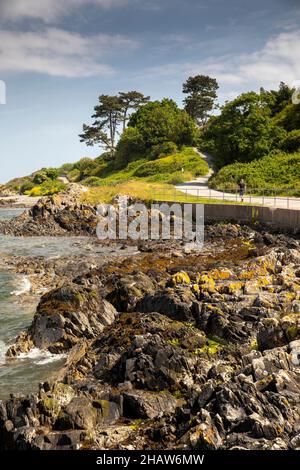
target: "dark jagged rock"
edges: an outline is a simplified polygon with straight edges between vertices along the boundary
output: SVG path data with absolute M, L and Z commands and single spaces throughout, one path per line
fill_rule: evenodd
M 20 352 L 29 350 L 33 346 L 43 349 L 47 349 L 51 352 L 58 353 L 70 350 L 80 339 L 85 338 L 90 340 L 97 337 L 103 330 L 105 326 L 109 325 L 114 321 L 116 314 L 116 310 L 109 302 L 102 298 L 96 289 L 87 288 L 74 284 L 67 284 L 43 296 L 38 306 L 37 311 L 32 324 L 28 332 L 20 336 L 16 345 L 9 349 L 8 355 L 13 356 Z
M 155 286 L 149 276 L 141 272 L 138 272 L 122 276 L 120 275 L 113 275 L 105 281 L 106 295 L 107 300 L 111 302 L 119 312 L 126 312 L 132 310 L 136 307 L 137 302 L 147 294 L 154 292 Z
M 165 413 L 174 412 L 178 401 L 169 393 L 157 393 L 135 390 L 133 391 L 123 393 L 123 414 L 125 417 L 137 419 L 152 419 Z
M 191 291 L 184 288 L 177 288 L 176 290 L 169 288 L 159 291 L 158 291 L 153 294 L 147 294 L 137 305 L 137 310 L 143 312 L 158 312 L 168 316 L 175 320 L 193 322 L 195 321 L 195 309 L 196 299 L 194 295 Z
M 257 338 L 258 342 L 258 346 L 260 350 L 271 349 L 282 346 L 284 346 L 290 342 L 290 341 L 300 339 L 300 318 L 298 313 L 296 314 L 291 314 L 284 316 L 280 319 L 274 318 L 267 318 L 262 321 L 262 325 L 258 333 Z
M 197 358 L 192 354 L 206 344 L 206 340 L 202 333 L 179 322 L 173 322 L 169 319 L 157 313 L 147 314 L 133 313 L 131 314 L 123 314 L 110 328 L 100 341 L 95 343 L 94 347 L 98 360 L 94 369 L 95 376 L 109 381 L 114 384 L 129 382 L 136 388 L 145 389 L 152 391 L 164 390 L 170 388 L 176 388 L 180 382 L 185 383 L 192 381 L 192 371 Z
M 39 235 L 58 236 L 70 234 L 77 235 L 96 235 L 97 218 L 96 209 L 90 206 L 77 203 L 80 189 L 75 188 L 73 191 L 72 186 L 65 194 L 52 196 L 48 198 L 42 198 L 27 212 L 25 212 L 18 217 L 8 222 L 0 222 L 0 232 L 7 235 L 22 236 L 32 236 Z

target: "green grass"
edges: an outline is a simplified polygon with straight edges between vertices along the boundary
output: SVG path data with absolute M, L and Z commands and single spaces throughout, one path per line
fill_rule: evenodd
M 102 202 L 110 203 L 116 195 L 120 194 L 133 196 L 137 199 L 149 202 L 157 200 L 181 202 L 195 202 L 204 203 L 213 201 L 188 195 L 176 190 L 173 185 L 188 181 L 200 175 L 205 175 L 208 171 L 208 165 L 192 148 L 186 147 L 179 152 L 172 155 L 162 157 L 152 161 L 141 159 L 130 163 L 123 168 L 116 168 L 114 163 L 109 161 L 105 163 L 99 158 L 97 163 L 101 166 L 100 170 L 96 168 L 93 169 L 93 174 L 82 181 L 82 184 L 91 185 L 90 190 L 82 195 L 82 201 L 86 203 L 95 204 Z
M 94 159 L 83 158 L 79 162 L 63 165 L 58 171 L 59 175 L 66 176 L 70 182 L 76 182 L 90 187 L 90 191 L 82 197 L 85 202 L 96 203 L 101 202 L 109 202 L 118 194 L 132 195 L 138 199 L 148 201 L 162 198 L 167 201 L 207 202 L 206 200 L 188 196 L 174 189 L 174 185 L 190 180 L 198 176 L 207 174 L 209 168 L 206 161 L 201 158 L 191 147 L 183 147 L 172 155 L 161 154 L 161 157 L 154 160 L 143 158 L 124 164 L 117 159 L 113 160 L 107 153 Z M 39 185 L 33 185 L 33 174 L 23 179 L 13 181 L 14 185 L 29 183 L 29 188 L 23 192 L 30 196 L 40 196 L 51 195 L 62 191 L 67 187 L 62 183 L 56 180 L 47 181 Z
M 145 159 L 140 159 L 130 163 L 123 168 L 117 168 L 114 162 L 104 162 L 98 159 L 98 164 L 86 178 L 82 180 L 82 184 L 93 186 L 105 186 L 127 182 L 133 179 L 156 183 L 157 182 L 171 184 L 178 184 L 198 176 L 205 175 L 208 171 L 208 166 L 205 160 L 201 159 L 197 153 L 192 148 L 186 147 L 177 153 L 150 161 Z M 72 176 L 74 176 L 74 170 L 72 170 Z
M 100 203 L 111 203 L 116 195 L 129 195 L 139 200 L 151 203 L 157 201 L 194 203 L 209 204 L 243 204 L 239 202 L 204 198 L 189 195 L 177 190 L 171 185 L 164 183 L 157 183 L 140 180 L 129 180 L 129 181 L 91 188 L 86 192 L 82 193 L 81 202 L 88 204 L 96 205 Z

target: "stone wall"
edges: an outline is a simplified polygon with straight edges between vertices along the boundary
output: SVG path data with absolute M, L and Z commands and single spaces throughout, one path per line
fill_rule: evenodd
M 205 222 L 214 221 L 231 221 L 239 223 L 240 222 L 252 224 L 258 222 L 275 227 L 296 230 L 300 230 L 300 210 L 270 207 L 264 206 L 252 206 L 228 204 L 205 204 L 205 209 L 204 213 L 205 218 Z M 193 202 L 193 214 L 195 214 L 197 204 Z M 168 202 L 169 206 L 175 202 Z M 182 205 L 185 203 L 179 203 Z

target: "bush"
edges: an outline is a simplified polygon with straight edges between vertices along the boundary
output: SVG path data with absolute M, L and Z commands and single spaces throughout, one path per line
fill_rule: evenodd
M 138 159 L 142 156 L 145 151 L 145 144 L 142 136 L 138 129 L 132 127 L 128 127 L 123 133 L 117 146 L 116 159 L 116 164 L 120 167 L 125 166 L 128 162 L 133 161 Z
M 189 173 L 183 172 L 177 172 L 173 174 L 166 182 L 170 184 L 175 185 L 183 183 L 191 179 L 192 179 L 193 175 Z
M 58 169 L 54 168 L 49 168 L 45 170 L 45 171 L 47 178 L 48 178 L 54 181 L 55 180 L 58 178 L 59 174 Z
M 173 142 L 168 141 L 163 143 L 159 145 L 154 146 L 151 150 L 149 154 L 149 159 L 153 160 L 170 155 L 172 155 L 178 152 L 178 148 L 176 144 Z
M 67 164 L 63 164 L 58 170 L 59 177 L 60 176 L 67 176 L 67 174 L 73 170 L 74 166 L 74 164 L 72 163 L 65 163 Z
M 214 188 L 228 190 L 237 189 L 237 184 L 240 179 L 244 178 L 248 188 L 259 189 L 294 189 L 298 194 L 300 186 L 300 153 L 290 154 L 277 151 L 273 151 L 270 155 L 248 163 L 233 163 L 222 168 L 218 173 L 214 175 L 210 181 L 210 186 Z
M 280 146 L 284 151 L 289 152 L 295 152 L 300 149 L 300 129 L 299 129 L 291 131 L 287 134 L 285 138 L 281 141 Z
M 100 185 L 101 185 L 102 181 L 100 178 L 93 176 L 91 176 L 82 181 L 82 184 L 87 186 L 96 187 Z
M 80 170 L 76 168 L 72 169 L 67 175 L 68 180 L 71 182 L 76 182 L 80 181 Z
M 34 174 L 33 181 L 33 182 L 35 185 L 39 185 L 41 184 L 48 179 L 46 172 L 43 170 L 40 171 Z
M 52 180 L 48 180 L 41 184 L 41 185 L 33 187 L 28 193 L 29 196 L 36 197 L 53 195 L 63 191 L 66 189 L 67 185 L 57 180 L 53 181 Z
M 26 193 L 31 191 L 34 187 L 35 185 L 32 181 L 28 181 L 24 183 L 20 188 L 20 193 L 22 194 L 26 194 Z
M 147 178 L 151 177 L 151 181 L 164 181 L 169 180 L 174 173 L 182 172 L 182 170 L 189 172 L 194 176 L 196 172 L 199 175 L 205 175 L 208 171 L 208 164 L 202 159 L 199 156 L 192 148 L 185 148 L 179 153 L 148 162 L 141 165 L 134 171 L 133 176 Z

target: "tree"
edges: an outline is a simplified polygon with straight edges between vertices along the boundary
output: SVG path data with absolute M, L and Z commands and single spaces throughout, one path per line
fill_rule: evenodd
M 95 144 L 99 144 L 109 151 L 112 157 L 114 156 L 116 145 L 116 138 L 117 128 L 123 119 L 123 107 L 119 96 L 100 95 L 99 100 L 99 104 L 93 108 L 95 112 L 92 117 L 96 121 L 90 126 L 83 123 L 83 133 L 79 135 L 81 142 L 85 142 L 89 146 L 94 146 Z
M 148 102 L 149 102 L 150 98 L 149 96 L 145 96 L 141 93 L 136 91 L 130 91 L 128 92 L 120 92 L 119 95 L 122 107 L 123 117 L 123 131 L 125 130 L 127 121 L 129 120 L 129 116 L 128 114 L 130 110 L 134 110 L 135 111 Z
M 188 95 L 184 101 L 185 109 L 188 113 L 200 127 L 204 127 L 207 122 L 211 112 L 216 108 L 217 91 L 219 87 L 216 79 L 203 75 L 198 75 L 193 77 L 189 77 L 183 85 L 183 93 Z
M 261 94 L 265 94 L 269 98 L 270 102 L 271 115 L 274 116 L 282 111 L 287 105 L 291 103 L 294 90 L 284 83 L 285 82 L 280 82 L 278 90 L 265 91 L 262 87 L 261 90 Z
M 116 160 L 118 165 L 123 165 L 143 157 L 143 153 L 145 149 L 145 144 L 142 135 L 137 128 L 133 127 L 128 127 L 123 133 L 118 143 L 117 147 Z
M 168 99 L 164 99 L 161 101 L 150 102 L 143 106 L 135 113 L 131 117 L 129 121 L 129 127 L 135 127 L 141 135 L 145 146 L 143 151 L 146 153 L 150 151 L 153 146 L 159 145 L 165 142 L 173 142 L 177 145 L 193 145 L 197 133 L 197 129 L 193 120 L 186 112 L 178 107 L 175 101 Z
M 222 166 L 236 161 L 243 162 L 248 162 L 266 155 L 272 150 L 278 146 L 278 142 L 282 140 L 286 132 L 274 123 L 271 117 L 271 110 L 264 94 L 258 94 L 254 92 L 249 92 L 241 95 L 233 101 L 227 103 L 222 108 L 221 115 L 212 117 L 208 125 L 203 132 L 202 137 L 204 143 L 209 145 L 205 148 L 209 150 L 216 159 L 218 166 Z
M 88 157 L 84 157 L 74 164 L 74 168 L 80 171 L 79 178 L 81 180 L 85 178 L 85 177 L 89 175 L 90 171 L 92 171 L 96 166 L 96 161 Z

